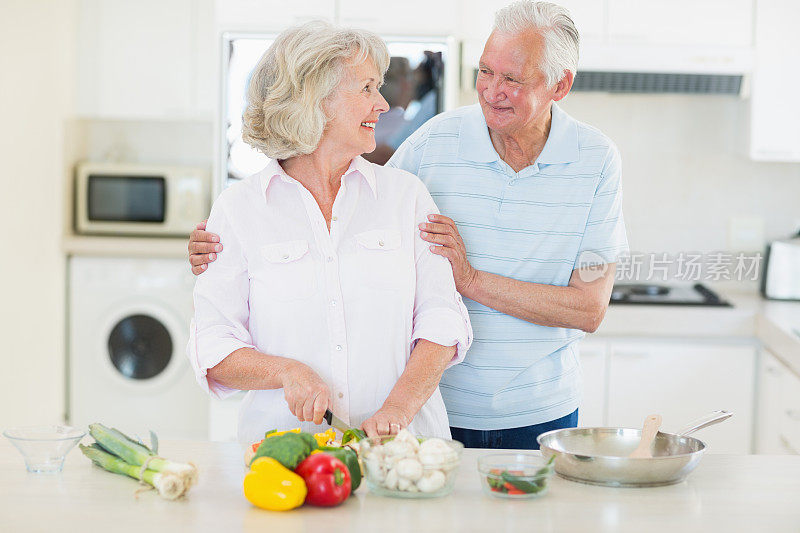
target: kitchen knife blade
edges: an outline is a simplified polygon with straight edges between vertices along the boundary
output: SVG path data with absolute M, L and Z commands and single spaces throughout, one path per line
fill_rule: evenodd
M 328 409 L 327 409 L 323 417 L 324 420 L 332 427 L 342 432 L 343 433 L 351 429 L 348 424 L 343 421 L 337 417 Z

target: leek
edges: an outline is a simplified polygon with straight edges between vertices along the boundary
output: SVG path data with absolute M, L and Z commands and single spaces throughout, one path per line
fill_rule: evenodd
M 171 474 L 176 476 L 183 482 L 185 492 L 197 482 L 197 469 L 193 464 L 178 463 L 159 457 L 149 448 L 127 436 L 118 430 L 106 427 L 101 424 L 97 423 L 89 425 L 90 434 L 102 448 L 115 455 L 130 465 L 140 467 L 147 462 L 147 469 L 164 474 Z
M 141 466 L 130 464 L 118 457 L 109 453 L 96 443 L 90 446 L 80 445 L 81 452 L 95 464 L 110 472 L 128 476 L 145 482 L 154 487 L 163 498 L 173 500 L 181 496 L 185 491 L 184 481 L 177 475 L 170 473 L 163 473 L 148 469 L 142 471 Z

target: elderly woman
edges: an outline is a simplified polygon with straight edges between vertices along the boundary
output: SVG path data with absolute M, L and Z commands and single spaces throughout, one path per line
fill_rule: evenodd
M 359 155 L 375 149 L 374 126 L 389 106 L 378 91 L 389 60 L 385 44 L 371 32 L 338 28 L 318 21 L 284 31 L 262 57 L 251 77 L 242 138 L 272 159 L 266 168 L 224 191 L 215 202 L 206 227 L 219 236 L 225 250 L 197 280 L 194 292 L 195 312 L 188 354 L 200 384 L 216 397 L 225 397 L 239 390 L 249 390 L 240 408 L 239 441 L 244 445 L 258 441 L 269 428 L 286 429 L 300 425 L 306 431 L 317 431 L 327 408 L 354 427 L 361 427 L 370 435 L 393 434 L 405 427 L 418 434 L 449 437 L 449 426 L 438 384 L 444 369 L 462 360 L 473 336 L 468 315 L 458 295 L 448 260 L 433 253 L 419 235 L 418 225 L 438 211 L 424 185 L 411 173 L 370 164 Z

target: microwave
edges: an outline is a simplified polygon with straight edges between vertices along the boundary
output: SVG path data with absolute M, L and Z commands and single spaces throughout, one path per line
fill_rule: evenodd
M 93 235 L 160 236 L 166 237 L 177 236 L 185 237 L 208 215 L 210 172 L 203 167 L 84 162 L 76 166 L 75 193 L 75 233 Z

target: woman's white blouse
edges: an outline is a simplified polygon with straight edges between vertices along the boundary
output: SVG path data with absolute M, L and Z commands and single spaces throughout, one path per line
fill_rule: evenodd
M 466 308 L 456 290 L 449 261 L 431 252 L 419 235 L 418 224 L 439 210 L 419 178 L 405 171 L 374 165 L 357 156 L 343 176 L 333 207 L 330 233 L 318 205 L 308 190 L 290 176 L 273 159 L 264 170 L 223 191 L 213 206 L 206 229 L 219 235 L 224 249 L 197 280 L 194 291 L 195 312 L 187 353 L 200 385 L 219 399 L 237 392 L 208 378 L 206 372 L 236 350 L 247 346 L 263 353 L 296 359 L 312 367 L 331 389 L 331 411 L 355 428 L 376 413 L 402 373 L 415 342 L 422 338 L 441 345 L 458 347 L 450 366 L 462 361 L 473 337 Z M 260 440 L 266 430 L 300 427 L 310 432 L 326 428 L 299 422 L 288 409 L 282 389 L 248 391 L 240 407 L 238 438 L 243 446 Z M 443 400 L 438 388 L 409 426 L 415 434 L 449 437 L 449 428 Z

